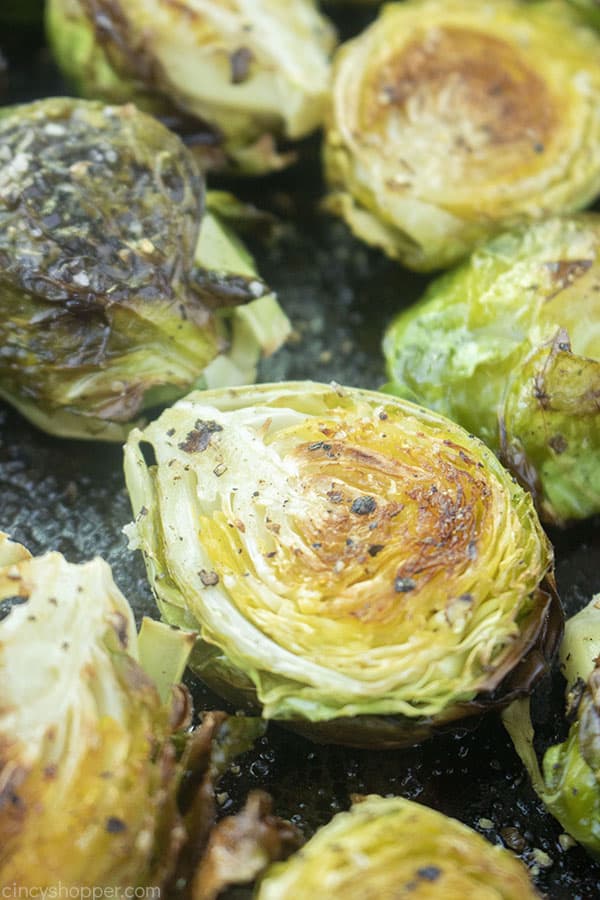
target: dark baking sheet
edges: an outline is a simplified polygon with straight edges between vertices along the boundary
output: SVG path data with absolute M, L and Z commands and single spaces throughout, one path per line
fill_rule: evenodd
M 512 847 L 532 866 L 536 847 L 549 855 L 553 864 L 535 876 L 540 889 L 556 900 L 589 900 L 600 895 L 600 868 L 578 847 L 563 851 L 557 839 L 562 831 L 537 800 L 499 721 L 491 715 L 473 731 L 456 731 L 408 751 L 372 752 L 317 746 L 274 725 L 256 747 L 225 780 L 223 811 L 237 809 L 249 789 L 262 786 L 272 793 L 277 811 L 300 825 L 307 835 L 348 805 L 351 793 L 401 794 L 451 814 L 485 834 L 491 840 Z M 322 193 L 316 141 L 305 144 L 302 163 L 286 173 L 257 183 L 239 182 L 232 186 L 240 196 L 274 212 L 280 222 L 271 240 L 253 242 L 261 273 L 276 288 L 295 329 L 291 343 L 261 368 L 262 381 L 305 377 L 375 388 L 385 380 L 379 344 L 382 332 L 394 311 L 418 296 L 426 280 L 410 274 L 353 239 L 343 225 L 320 214 L 317 202 Z M 123 482 L 120 447 L 54 439 L 38 431 L 0 402 L 0 527 L 36 553 L 55 548 L 75 562 L 100 554 L 111 563 L 116 580 L 139 615 L 156 612 L 139 555 L 128 552 L 121 530 L 131 517 Z M 584 605 L 600 587 L 600 520 L 550 535 L 555 544 L 559 587 L 568 615 Z M 65 91 L 37 31 L 0 35 L 0 48 L 9 65 L 0 76 L 1 101 L 7 103 Z M 535 712 L 541 745 L 562 738 L 562 683 L 557 675 L 537 690 Z M 192 678 L 190 682 L 199 709 L 224 705 Z M 249 892 L 235 891 L 230 896 L 247 896 Z

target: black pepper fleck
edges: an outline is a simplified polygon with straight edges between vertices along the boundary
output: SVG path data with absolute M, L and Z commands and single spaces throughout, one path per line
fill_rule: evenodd
M 407 593 L 413 591 L 416 587 L 416 582 L 411 578 L 397 577 L 394 582 L 394 589 L 396 593 Z
M 376 511 L 377 505 L 375 498 L 371 496 L 365 495 L 366 496 L 357 497 L 353 502 L 351 506 L 351 512 L 357 515 L 368 515 Z
M 548 442 L 551 449 L 558 455 L 564 453 L 568 448 L 568 443 L 564 436 L 560 434 L 556 434 L 551 437 Z
M 435 866 L 427 866 L 418 869 L 417 873 L 420 879 L 431 882 L 435 881 L 442 875 L 442 871 L 439 867 Z
M 374 557 L 384 549 L 384 545 L 380 544 L 373 544 L 368 548 L 368 552 L 371 557 Z

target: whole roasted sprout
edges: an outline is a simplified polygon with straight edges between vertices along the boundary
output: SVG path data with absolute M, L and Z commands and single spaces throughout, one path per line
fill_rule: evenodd
M 446 267 L 501 230 L 557 212 L 575 211 L 589 203 L 600 190 L 600 40 L 566 4 L 552 1 L 530 4 L 508 0 L 480 3 L 451 0 L 410 0 L 386 5 L 376 22 L 357 38 L 342 47 L 336 56 L 325 152 L 325 170 L 330 187 L 329 208 L 343 217 L 357 235 L 416 271 Z
M 204 205 L 204 185 L 193 158 L 180 140 L 155 120 L 130 105 L 118 107 L 60 97 L 7 109 L 0 118 L 0 394 L 40 427 L 63 436 L 122 439 L 127 424 L 145 407 L 178 397 L 201 379 L 214 357 L 229 350 L 230 328 L 206 298 L 221 302 L 216 282 L 229 283 L 231 272 L 213 272 L 212 289 L 198 283 L 199 273 L 212 267 L 214 216 L 205 217 L 206 233 L 198 237 Z M 272 296 L 256 302 L 269 305 L 242 314 L 263 329 L 272 350 L 287 333 L 287 323 Z M 238 278 L 250 300 L 267 293 L 259 278 Z M 250 357 L 262 339 L 247 328 L 244 337 Z M 229 254 L 234 271 L 241 254 L 230 241 Z M 221 251 L 213 261 L 219 270 L 223 264 Z M 238 315 L 226 310 L 231 322 Z M 243 379 L 252 375 L 247 365 Z
M 316 739 L 354 745 L 402 746 L 422 740 L 440 725 L 500 705 L 530 688 L 544 669 L 561 631 L 561 614 L 552 587 L 552 555 L 528 495 L 519 488 L 485 446 L 452 423 L 419 407 L 372 392 L 305 382 L 191 393 L 144 430 L 132 431 L 125 452 L 125 471 L 136 522 L 129 529 L 132 545 L 143 550 L 150 582 L 166 621 L 202 632 L 191 665 L 213 688 L 236 703 L 259 704 L 265 717 L 284 720 Z
M 600 595 L 583 610 L 567 622 L 560 653 L 562 668 L 567 678 L 567 712 L 572 723 L 565 741 L 546 750 L 541 771 L 534 746 L 534 734 L 529 711 L 529 700 L 519 700 L 505 711 L 504 720 L 516 749 L 529 772 L 533 786 L 540 798 L 566 831 L 581 844 L 595 857 L 600 859 Z
M 600 511 L 600 407 L 600 215 L 588 214 L 573 218 L 550 220 L 500 236 L 473 254 L 469 261 L 431 284 L 419 304 L 401 313 L 390 326 L 383 341 L 392 392 L 432 407 L 481 437 L 533 492 L 543 519 L 557 523 L 589 516 Z
M 83 565 L 71 565 L 57 552 L 32 559 L 26 549 L 0 534 L 0 785 L 0 884 L 22 888 L 60 889 L 149 887 L 186 900 L 216 896 L 222 886 L 252 879 L 271 860 L 283 858 L 299 845 L 297 830 L 270 814 L 270 798 L 258 792 L 250 797 L 242 815 L 216 827 L 215 784 L 236 755 L 248 749 L 265 728 L 259 720 L 207 712 L 198 728 L 189 731 L 191 712 L 188 694 L 178 682 L 195 636 L 145 619 L 138 637 L 130 607 L 114 583 L 108 565 L 99 558 Z M 226 851 L 233 871 L 225 872 L 218 865 Z M 227 844 L 232 831 L 240 835 L 239 846 Z M 193 893 L 195 883 L 207 886 L 204 894 Z
M 336 38 L 330 24 L 318 11 L 313 0 L 185 0 L 176 4 L 163 0 L 50 0 L 47 14 L 48 32 L 57 62 L 82 95 L 120 102 L 130 99 L 154 112 L 191 118 L 205 137 L 195 143 L 206 165 L 232 168 L 253 174 L 281 167 L 290 161 L 289 155 L 278 153 L 278 139 L 298 139 L 315 130 L 322 122 L 329 83 L 329 56 Z
M 371 795 L 357 800 L 350 811 L 337 814 L 330 823 L 320 829 L 299 853 L 269 869 L 257 888 L 255 900 L 308 900 L 316 896 L 326 896 L 332 900 L 377 900 L 386 897 L 413 897 L 449 900 L 479 900 L 484 897 L 502 900 L 533 900 L 538 897 L 525 868 L 509 851 L 493 845 L 462 823 L 417 803 L 404 799 Z

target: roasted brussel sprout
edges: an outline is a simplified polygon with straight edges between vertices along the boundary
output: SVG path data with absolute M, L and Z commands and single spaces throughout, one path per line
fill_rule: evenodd
M 176 3 L 158 0 L 49 0 L 47 16 L 49 38 L 58 64 L 83 96 L 117 102 L 131 100 L 153 112 L 197 120 L 198 139 L 194 143 L 206 166 L 225 167 L 253 174 L 285 166 L 291 155 L 278 153 L 277 140 L 302 138 L 322 123 L 329 82 L 329 56 L 335 41 L 334 29 L 318 11 L 313 0 L 186 0 Z
M 529 499 L 485 446 L 452 423 L 419 407 L 374 392 L 300 382 L 189 394 L 143 431 L 133 431 L 126 447 L 126 476 L 136 522 L 129 529 L 132 545 L 143 550 L 150 582 L 166 621 L 202 631 L 192 662 L 196 672 L 219 692 L 238 703 L 260 704 L 265 717 L 286 720 L 316 739 L 354 745 L 402 746 L 424 739 L 439 725 L 507 702 L 510 697 L 528 690 L 543 670 L 561 631 L 561 613 L 552 589 L 552 554 Z
M 503 229 L 559 212 L 576 211 L 590 202 L 600 190 L 600 39 L 567 4 L 553 0 L 531 4 L 509 0 L 481 3 L 470 0 L 411 0 L 385 5 L 377 21 L 360 36 L 343 46 L 336 57 L 325 153 L 326 174 L 331 190 L 327 206 L 342 216 L 358 236 L 418 271 L 448 266 Z
M 533 900 L 538 897 L 525 868 L 508 850 L 492 845 L 471 829 L 454 819 L 407 799 L 371 795 L 357 800 L 350 811 L 337 814 L 329 824 L 321 828 L 299 853 L 269 869 L 257 888 L 255 900 L 309 900 L 323 895 L 330 900 L 381 900 L 388 897 L 451 900 Z
M 155 120 L 130 105 L 118 107 L 59 97 L 7 109 L 0 117 L 0 394 L 40 427 L 63 436 L 122 439 L 126 424 L 148 406 L 174 399 L 194 385 L 251 379 L 259 345 L 274 349 L 287 335 L 288 323 L 259 278 L 249 276 L 250 262 L 213 217 L 207 215 L 198 241 L 205 186 L 192 157 L 180 140 Z M 240 311 L 215 311 L 232 280 L 243 299 L 262 298 Z M 206 369 L 216 356 L 231 351 L 236 372 Z
M 600 595 L 583 610 L 567 622 L 564 639 L 561 646 L 561 666 L 567 678 L 567 712 L 573 723 L 564 742 L 548 749 L 545 753 L 541 772 L 533 742 L 534 734 L 529 711 L 529 700 L 519 700 L 505 711 L 504 720 L 515 746 L 531 777 L 533 786 L 541 799 L 567 832 L 580 843 L 595 857 L 600 857 Z
M 298 845 L 297 829 L 270 814 L 270 798 L 259 792 L 251 796 L 242 815 L 216 827 L 215 783 L 237 755 L 249 748 L 265 729 L 260 720 L 206 713 L 200 726 L 190 731 L 190 699 L 178 681 L 196 636 L 145 619 L 138 637 L 129 605 L 112 580 L 110 569 L 100 558 L 83 565 L 71 565 L 57 552 L 32 559 L 26 550 L 0 533 L 0 780 L 0 884 L 40 889 L 149 887 L 186 900 L 216 896 L 219 886 L 251 880 L 271 860 L 283 858 Z M 226 850 L 233 871 L 223 872 L 220 862 Z M 243 835 L 239 846 L 230 845 L 231 832 Z M 205 894 L 193 893 L 195 884 L 206 885 Z
M 0 808 L 0 884 L 48 887 L 61 882 L 67 885 L 160 885 L 172 866 L 181 838 L 175 799 L 179 775 L 170 738 L 177 725 L 177 697 L 159 701 L 156 687 L 137 663 L 137 640 L 131 610 L 112 580 L 108 566 L 98 559 L 83 566 L 71 566 L 56 552 L 33 560 L 21 545 L 11 544 L 0 535 L 0 595 L 4 617 L 0 623 L 0 772 L 4 801 Z
M 465 264 L 431 284 L 419 304 L 402 312 L 390 326 L 384 340 L 391 391 L 436 409 L 482 438 L 533 492 L 544 520 L 559 523 L 600 513 L 600 406 L 600 216 L 591 213 L 568 219 L 553 219 L 499 236 L 477 252 Z

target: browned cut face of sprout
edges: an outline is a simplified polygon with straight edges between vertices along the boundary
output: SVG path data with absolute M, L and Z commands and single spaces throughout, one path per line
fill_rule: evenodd
M 566 5 L 549 0 L 530 4 L 508 0 L 471 4 L 456 0 L 411 0 L 385 6 L 376 22 L 355 39 L 343 46 L 336 56 L 325 152 L 325 169 L 331 190 L 329 207 L 344 218 L 357 235 L 414 269 L 425 271 L 446 266 L 466 255 L 473 247 L 506 227 L 583 207 L 600 191 L 600 162 L 595 149 L 600 139 L 600 38 Z
M 190 394 L 144 430 L 133 432 L 126 449 L 126 476 L 136 518 L 130 538 L 144 552 L 150 580 L 166 620 L 199 628 L 203 641 L 192 661 L 202 676 L 228 696 L 255 697 L 267 717 L 291 721 L 320 738 L 355 744 L 413 744 L 442 723 L 477 712 L 530 687 L 542 671 L 560 632 L 561 614 L 551 587 L 552 554 L 530 500 L 482 443 L 445 419 L 381 394 L 306 382 Z M 152 446 L 157 465 L 148 468 L 141 449 Z
M 356 798 L 351 810 L 337 815 L 316 833 L 303 849 L 288 860 L 269 869 L 257 888 L 255 900 L 310 900 L 324 891 L 330 900 L 380 900 L 385 897 L 412 898 L 418 900 L 528 900 L 539 898 L 522 863 L 504 848 L 491 845 L 481 836 L 456 820 L 407 799 L 372 795 Z

